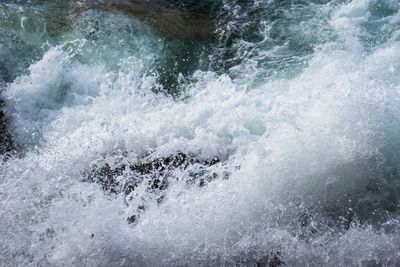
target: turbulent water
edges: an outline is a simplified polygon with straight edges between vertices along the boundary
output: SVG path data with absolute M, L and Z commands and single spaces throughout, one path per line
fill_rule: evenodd
M 2 0 L 0 4 L 0 153 L 0 266 L 400 266 L 400 1 L 394 0 L 308 0 L 145 1 L 117 2 L 112 6 L 93 1 Z

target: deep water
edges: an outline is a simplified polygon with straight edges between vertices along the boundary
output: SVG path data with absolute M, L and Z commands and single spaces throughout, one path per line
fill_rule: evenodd
M 400 2 L 396 0 L 319 0 L 124 1 L 2 0 L 0 7 L 0 266 L 400 266 Z

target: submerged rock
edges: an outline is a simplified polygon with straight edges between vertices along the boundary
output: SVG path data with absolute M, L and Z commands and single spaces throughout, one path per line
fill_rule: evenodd
M 133 0 L 129 1 L 89 1 L 77 4 L 74 9 L 75 14 L 91 9 L 114 12 L 119 12 L 136 18 L 152 28 L 155 33 L 163 37 L 169 38 L 186 39 L 194 39 L 205 40 L 214 38 L 216 27 L 216 11 L 220 1 L 211 1 L 205 2 L 197 1 L 154 1 Z
M 217 45 L 217 27 L 222 4 L 220 0 L 213 1 L 209 0 L 196 1 L 188 0 L 154 0 L 150 1 L 142 0 L 114 0 L 110 1 L 92 0 L 88 0 L 74 4 L 70 17 L 73 24 L 86 14 L 92 11 L 99 11 L 108 15 L 115 14 L 119 14 L 136 19 L 149 28 L 154 35 L 162 38 L 162 50 L 155 60 L 155 65 L 153 70 L 161 87 L 153 89 L 156 93 L 163 93 L 175 97 L 179 97 L 183 91 L 182 84 L 191 82 L 193 73 L 198 70 L 206 71 L 210 69 L 211 63 L 211 55 Z M 95 42 L 99 39 L 98 35 L 105 29 L 98 29 L 99 22 L 95 21 L 94 26 L 83 33 L 86 39 Z M 113 34 L 111 30 L 108 34 Z

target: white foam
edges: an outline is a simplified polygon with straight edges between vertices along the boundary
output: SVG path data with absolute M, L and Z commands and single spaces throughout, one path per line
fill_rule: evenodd
M 399 43 L 395 40 L 377 47 L 369 54 L 361 42 L 362 23 L 371 18 L 367 7 L 374 1 L 354 1 L 339 7 L 329 22 L 338 35 L 338 41 L 320 45 L 301 74 L 291 79 L 270 81 L 251 91 L 244 90 L 227 76 L 200 72 L 196 73 L 197 82 L 188 89 L 190 97 L 179 101 L 151 92 L 158 85 L 155 78 L 128 64 L 114 71 L 101 64 L 86 66 L 72 60 L 68 53 L 59 48 L 49 49 L 41 60 L 29 67 L 30 74 L 20 77 L 8 87 L 6 93 L 16 132 L 21 134 L 20 139 L 31 141 L 30 134 L 35 133 L 43 137 L 38 151 L 29 153 L 24 157 L 1 164 L 2 220 L 9 227 L 12 234 L 2 233 L 11 244 L 5 250 L 22 251 L 33 255 L 33 262 L 62 266 L 85 264 L 100 266 L 123 265 L 166 265 L 232 262 L 241 257 L 258 259 L 271 252 L 280 252 L 287 265 L 359 265 L 376 261 L 388 265 L 400 263 L 398 225 L 390 233 L 354 223 L 342 234 L 326 227 L 315 226 L 316 233 L 305 232 L 302 237 L 301 215 L 308 210 L 315 211 L 315 225 L 324 219 L 323 211 L 354 198 L 367 199 L 371 193 L 365 188 L 372 178 L 378 180 L 383 190 L 397 186 L 398 182 L 379 175 L 380 169 L 365 170 L 371 157 L 388 168 L 397 166 L 400 87 Z M 171 183 L 165 201 L 160 205 L 150 203 L 136 226 L 129 226 L 125 220 L 130 211 L 124 204 L 122 196 L 108 199 L 97 185 L 80 182 L 82 174 L 93 163 L 114 161 L 123 154 L 125 162 L 133 162 L 150 152 L 164 156 L 178 151 L 197 154 L 201 158 L 218 157 L 229 163 L 231 174 L 229 180 L 216 180 L 204 188 L 188 187 L 182 182 Z M 68 85 L 68 92 L 59 100 L 63 82 Z M 145 198 L 146 191 L 137 193 Z M 21 255 L 21 263 L 28 260 Z

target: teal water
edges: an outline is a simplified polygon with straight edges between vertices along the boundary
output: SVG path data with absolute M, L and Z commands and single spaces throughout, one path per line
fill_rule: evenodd
M 400 3 L 396 0 L 346 0 L 280 1 L 276 0 L 170 1 L 81 1 L 8 0 L 0 2 L 0 153 L 0 263 L 7 266 L 400 266 L 400 174 Z

